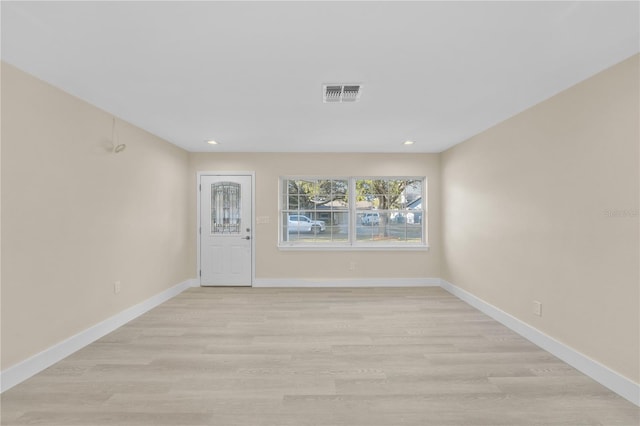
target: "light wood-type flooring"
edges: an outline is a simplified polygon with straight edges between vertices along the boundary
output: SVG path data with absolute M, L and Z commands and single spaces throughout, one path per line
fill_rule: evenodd
M 639 425 L 640 413 L 637 407 L 440 288 L 277 289 L 249 288 L 193 288 L 2 394 L 2 425 L 153 425 L 280 426 L 521 425 Z

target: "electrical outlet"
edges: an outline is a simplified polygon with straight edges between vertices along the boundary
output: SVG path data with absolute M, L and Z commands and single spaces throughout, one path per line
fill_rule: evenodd
M 115 281 L 114 284 L 114 294 L 116 294 L 120 293 L 121 289 L 121 282 L 119 281 Z
M 538 316 L 542 316 L 542 306 L 541 302 L 537 301 L 533 301 L 533 313 Z
M 350 261 L 349 264 L 349 270 L 352 271 L 356 270 L 356 262 L 354 261 Z

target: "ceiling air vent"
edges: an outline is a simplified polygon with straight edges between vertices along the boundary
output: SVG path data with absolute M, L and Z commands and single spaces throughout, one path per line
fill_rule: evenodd
M 323 103 L 338 103 L 355 102 L 359 100 L 362 89 L 362 85 L 358 84 L 323 84 Z

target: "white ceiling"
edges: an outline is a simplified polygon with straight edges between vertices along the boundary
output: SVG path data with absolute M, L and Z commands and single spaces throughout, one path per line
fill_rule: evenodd
M 3 60 L 189 151 L 356 152 L 439 152 L 464 140 L 639 51 L 639 2 L 88 2 L 1 2 Z M 361 101 L 354 104 L 324 104 L 321 99 L 322 83 L 363 83 Z M 212 138 L 220 142 L 218 146 L 207 145 L 205 141 Z M 408 138 L 416 142 L 411 147 L 401 145 Z

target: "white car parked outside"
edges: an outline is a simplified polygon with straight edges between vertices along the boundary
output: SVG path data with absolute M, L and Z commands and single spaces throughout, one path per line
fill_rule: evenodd
M 287 227 L 289 232 L 312 232 L 316 233 L 325 231 L 326 226 L 324 221 L 316 221 L 311 219 L 306 216 L 300 215 L 288 215 L 288 223 Z
M 378 212 L 367 212 L 369 213 L 364 213 L 361 217 L 361 223 L 364 225 L 371 225 L 371 226 L 380 224 L 380 216 Z

